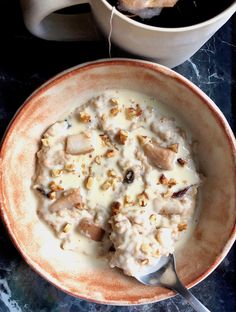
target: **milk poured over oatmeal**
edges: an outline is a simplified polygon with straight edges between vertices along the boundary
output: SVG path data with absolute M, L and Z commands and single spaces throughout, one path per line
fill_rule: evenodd
M 43 135 L 41 147 L 37 154 L 36 178 L 33 186 L 39 197 L 38 213 L 43 220 L 47 222 L 61 241 L 61 248 L 68 249 L 94 257 L 105 256 L 109 261 L 110 266 L 122 268 L 127 275 L 137 275 L 147 266 L 154 264 L 161 256 L 173 253 L 177 242 L 184 239 L 184 234 L 191 224 L 196 204 L 197 189 L 200 182 L 191 151 L 191 137 L 171 111 L 152 97 L 139 93 L 126 90 L 109 90 L 98 95 L 68 114 L 67 118 L 51 125 Z

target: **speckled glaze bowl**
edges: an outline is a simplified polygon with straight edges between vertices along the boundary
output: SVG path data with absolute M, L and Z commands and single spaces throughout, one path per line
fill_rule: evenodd
M 97 260 L 95 267 L 93 262 L 81 257 L 78 253 L 62 250 L 58 241 L 52 232 L 39 218 L 36 212 L 37 202 L 31 186 L 35 168 L 35 154 L 39 147 L 40 136 L 49 125 L 62 118 L 65 113 L 94 95 L 94 93 L 110 88 L 126 88 L 140 91 L 156 97 L 163 103 L 173 108 L 187 123 L 194 136 L 199 141 L 198 152 L 200 167 L 206 178 L 201 188 L 201 210 L 198 223 L 192 235 L 185 244 L 177 253 L 177 264 L 179 275 L 187 287 L 192 287 L 209 275 L 223 259 L 233 244 L 236 234 L 235 228 L 236 212 L 236 142 L 230 127 L 219 109 L 204 93 L 185 78 L 165 67 L 143 61 L 112 59 L 90 63 L 73 68 L 53 78 L 30 96 L 18 111 L 9 127 L 1 145 L 0 158 L 0 201 L 2 218 L 13 242 L 29 265 L 42 276 L 53 284 L 69 294 L 100 303 L 124 305 L 153 302 L 173 296 L 173 292 L 159 287 L 149 287 L 141 285 L 134 279 L 126 276 L 116 269 L 111 269 L 101 261 Z

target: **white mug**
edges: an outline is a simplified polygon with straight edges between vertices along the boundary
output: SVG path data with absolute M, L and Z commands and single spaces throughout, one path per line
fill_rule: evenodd
M 220 27 L 226 23 L 236 10 L 236 0 L 232 4 L 232 5 L 218 15 L 202 23 L 191 26 L 179 28 L 165 28 L 149 26 L 135 21 L 129 18 L 115 9 L 105 0 L 21 0 L 25 24 L 29 31 L 38 37 L 49 40 L 61 40 L 65 41 L 74 40 L 99 40 L 100 34 L 96 27 L 97 26 L 107 38 L 112 24 L 111 41 L 124 50 L 143 58 L 151 60 L 172 68 L 184 62 L 196 52 Z M 83 4 L 85 3 L 90 4 L 92 14 L 89 13 L 76 15 L 65 15 L 53 13 L 57 10 L 78 4 Z

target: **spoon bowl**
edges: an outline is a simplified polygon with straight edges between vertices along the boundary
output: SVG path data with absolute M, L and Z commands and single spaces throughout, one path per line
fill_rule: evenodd
M 179 278 L 176 270 L 176 266 L 174 254 L 170 254 L 169 256 L 165 257 L 161 257 L 156 266 L 148 269 L 149 273 L 144 275 L 136 276 L 135 277 L 138 281 L 145 285 L 152 286 L 161 286 L 172 290 L 184 297 L 194 309 L 195 311 L 202 312 L 207 312 L 211 311 L 205 307 L 182 283 Z

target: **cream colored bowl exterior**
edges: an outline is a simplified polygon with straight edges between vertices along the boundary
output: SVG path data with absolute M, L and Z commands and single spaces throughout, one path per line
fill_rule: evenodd
M 148 26 L 144 24 L 136 22 L 115 10 L 112 21 L 112 33 L 111 38 L 114 43 L 121 48 L 129 52 L 142 58 L 152 60 L 161 64 L 172 68 L 184 62 L 196 52 L 236 11 L 236 0 L 230 7 L 217 16 L 205 22 L 193 26 L 181 28 L 163 28 Z M 91 7 L 93 16 L 98 26 L 107 38 L 110 31 L 110 22 L 112 11 L 111 5 L 105 0 L 25 0 L 21 0 L 25 23 L 28 29 L 35 35 L 48 40 L 94 40 L 99 39 L 99 35 L 94 26 L 94 22 L 88 14 L 80 14 L 80 16 L 65 16 L 52 13 L 59 9 L 82 3 L 89 3 Z
M 200 48 L 220 27 L 226 23 L 236 10 L 236 0 L 235 3 L 227 10 L 215 18 L 200 24 L 183 28 L 161 28 L 148 26 L 134 21 L 127 17 L 117 11 L 114 12 L 113 21 L 112 41 L 122 49 L 146 59 L 151 60 L 168 67 L 172 68 L 184 62 L 196 52 L 200 49 Z M 91 1 L 91 4 L 94 17 L 103 33 L 104 33 L 107 38 L 110 30 L 110 24 L 111 8 L 104 0 L 100 1 Z
M 195 285 L 212 272 L 225 256 L 235 240 L 236 200 L 236 142 L 231 130 L 223 115 L 213 102 L 198 88 L 186 79 L 165 67 L 147 62 L 132 60 L 104 60 L 79 66 L 65 72 L 52 79 L 31 95 L 19 110 L 10 125 L 1 145 L 0 156 L 0 213 L 12 240 L 28 264 L 43 277 L 67 293 L 86 299 L 109 304 L 137 304 L 158 301 L 174 295 L 171 291 L 157 287 L 147 287 L 117 270 L 109 268 L 103 261 L 96 260 L 96 267 L 90 258 L 85 259 L 78 253 L 61 250 L 59 241 L 45 223 L 40 220 L 36 212 L 38 203 L 34 193 L 31 189 L 32 179 L 35 169 L 35 154 L 39 147 L 40 137 L 47 127 L 63 117 L 68 112 L 97 93 L 108 88 L 126 88 L 141 91 L 155 97 L 170 107 L 186 121 L 195 138 L 199 140 L 198 153 L 199 165 L 206 178 L 201 187 L 201 211 L 198 223 L 191 237 L 177 254 L 177 266 L 180 277 L 188 287 Z

